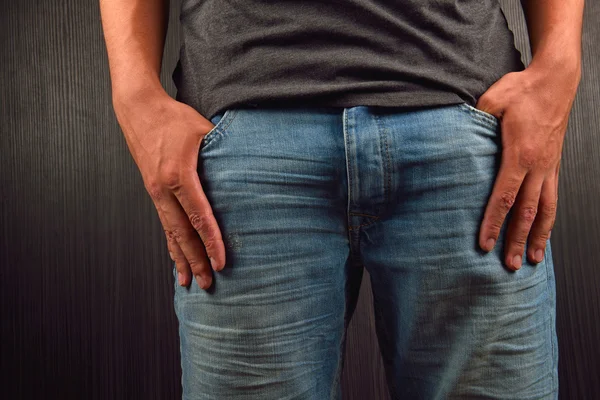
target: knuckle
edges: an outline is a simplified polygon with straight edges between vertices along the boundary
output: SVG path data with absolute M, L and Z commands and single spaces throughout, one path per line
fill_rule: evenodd
M 555 216 L 557 208 L 557 203 L 555 202 L 551 202 L 544 204 L 541 208 L 541 212 L 544 218 L 553 219 Z
M 189 214 L 189 219 L 193 227 L 196 231 L 201 232 L 207 231 L 209 226 L 213 215 L 194 211 Z
M 489 92 L 486 91 L 486 92 L 479 97 L 478 102 L 477 104 L 480 106 L 484 106 L 489 104 Z
M 162 168 L 160 171 L 160 181 L 168 188 L 172 190 L 177 188 L 181 186 L 182 177 L 182 173 L 181 169 L 176 166 L 172 164 Z
M 539 241 L 541 245 L 545 245 L 545 243 L 550 237 L 550 230 L 546 231 L 539 235 Z
M 170 230 L 164 229 L 165 233 L 169 246 L 172 246 L 177 244 L 177 241 L 172 230 Z
M 526 148 L 522 149 L 519 155 L 519 164 L 522 168 L 531 169 L 537 162 L 538 155 L 536 150 L 531 148 Z
M 507 211 L 510 210 L 514 203 L 516 198 L 516 195 L 512 192 L 507 192 L 509 191 L 505 192 L 500 195 L 499 204 L 503 211 Z
M 535 232 L 535 234 L 532 233 L 529 237 L 528 242 L 528 246 L 537 248 L 544 243 L 545 239 L 546 236 L 547 238 L 547 232 Z
M 162 192 L 162 188 L 160 184 L 156 181 L 151 181 L 146 185 L 146 189 L 150 196 L 154 201 L 160 201 L 163 195 Z
M 548 170 L 554 166 L 555 164 L 555 160 L 551 157 L 547 156 L 543 156 L 543 157 L 539 159 L 538 163 L 541 165 L 544 170 Z
M 535 206 L 524 206 L 520 211 L 520 217 L 526 222 L 530 224 L 534 222 L 537 212 L 537 207 Z
M 511 241 L 517 248 L 524 248 L 526 244 L 527 240 L 527 235 L 525 234 L 523 235 L 516 235 L 516 237 L 513 237 Z
M 207 253 L 212 255 L 214 253 L 213 249 L 217 248 L 217 243 L 222 241 L 221 240 L 214 237 L 214 235 L 204 241 L 204 246 L 206 250 Z
M 184 272 L 185 270 L 185 269 L 184 265 L 183 260 L 177 258 L 173 260 L 175 262 L 176 270 L 180 272 Z
M 499 221 L 492 220 L 487 223 L 486 228 L 487 231 L 489 236 L 498 238 L 502 225 L 502 222 L 498 220 Z
M 188 262 L 192 271 L 193 271 L 195 275 L 204 272 L 206 268 L 205 267 L 205 263 L 198 261 L 200 260 L 194 259 L 190 259 L 192 260 L 188 260 Z
M 185 230 L 181 228 L 175 228 L 171 230 L 171 234 L 173 237 L 176 243 L 182 243 L 185 239 Z
M 187 260 L 183 257 L 176 257 L 174 260 L 176 264 L 176 269 L 181 272 L 185 272 L 187 269 L 187 264 L 188 266 Z
M 178 251 L 174 251 L 171 250 L 170 249 L 169 254 L 172 260 L 178 263 L 182 261 L 186 261 L 185 258 L 182 253 Z

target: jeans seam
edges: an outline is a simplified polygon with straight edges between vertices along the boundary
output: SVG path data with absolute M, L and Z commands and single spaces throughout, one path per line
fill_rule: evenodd
M 462 109 L 472 115 L 478 120 L 484 123 L 493 129 L 497 129 L 499 125 L 499 121 L 492 115 L 486 115 L 483 111 L 479 110 L 472 106 L 466 103 L 460 103 L 459 106 Z
M 381 143 L 384 143 L 379 146 L 384 150 L 386 162 L 383 162 L 383 155 L 382 158 L 382 162 L 384 166 L 384 177 L 385 175 L 384 192 L 385 202 L 390 205 L 391 201 L 391 180 L 392 163 L 389 148 L 389 143 L 387 139 L 389 133 L 385 126 L 382 124 L 381 119 L 379 115 L 375 114 L 374 116 L 375 120 L 378 130 L 381 134 L 379 135 Z
M 372 218 L 376 218 L 374 219 L 381 218 L 378 216 L 371 215 L 369 214 L 353 212 L 349 212 L 350 215 L 358 216 L 362 216 Z
M 237 109 L 230 109 L 226 116 L 224 115 L 222 120 L 218 122 L 212 134 L 204 137 L 204 147 L 211 143 L 217 135 L 222 136 L 226 130 L 232 123 L 237 113 Z
M 549 321 L 550 327 L 549 331 L 550 337 L 551 349 L 552 379 L 553 391 L 557 389 L 557 384 L 556 377 L 554 372 L 557 367 L 555 364 L 555 353 L 556 349 L 554 343 L 554 335 L 553 333 L 555 329 L 555 319 L 553 316 L 552 307 L 549 310 Z M 549 268 L 553 267 L 553 263 L 549 264 L 547 259 L 548 255 L 547 246 L 544 252 L 545 254 L 543 259 L 545 270 L 546 268 L 546 288 L 548 295 L 552 296 L 552 303 L 554 308 L 556 303 L 555 296 L 555 292 L 551 290 L 550 283 L 551 278 Z M 548 243 L 550 240 L 548 238 Z

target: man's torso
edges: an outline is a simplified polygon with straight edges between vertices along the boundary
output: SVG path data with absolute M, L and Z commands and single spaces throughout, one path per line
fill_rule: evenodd
M 190 105 L 207 118 L 232 107 L 284 106 L 289 105 L 340 106 L 365 105 L 407 107 L 450 104 L 465 102 L 474 105 L 480 95 L 494 82 L 506 73 L 523 69 L 520 52 L 514 48 L 514 37 L 496 0 L 183 0 L 180 19 L 183 31 L 180 59 L 172 76 L 178 89 L 178 99 Z

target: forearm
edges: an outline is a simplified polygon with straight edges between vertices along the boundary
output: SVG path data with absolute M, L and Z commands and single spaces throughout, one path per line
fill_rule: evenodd
M 571 87 L 575 90 L 579 82 L 581 65 L 581 41 L 584 0 L 521 0 L 527 24 L 532 54 L 532 60 L 528 68 L 539 71 L 541 73 L 558 74 L 568 79 Z
M 101 17 L 108 57 L 112 90 L 112 97 L 115 108 L 144 98 L 146 93 L 159 93 L 164 90 L 160 82 L 160 71 L 168 21 L 169 0 L 100 0 L 100 7 Z

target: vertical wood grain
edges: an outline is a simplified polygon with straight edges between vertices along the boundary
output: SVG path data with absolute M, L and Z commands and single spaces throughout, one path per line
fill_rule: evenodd
M 162 227 L 114 116 L 111 103 L 110 81 L 97 1 L 63 0 L 50 2 L 23 0 L 0 3 L 0 178 L 0 311 L 2 399 L 181 399 L 178 334 L 172 301 L 173 280 Z M 558 295 L 557 321 L 559 340 L 560 399 L 594 399 L 600 391 L 600 347 L 596 344 L 600 334 L 600 269 L 598 265 L 600 230 L 600 130 L 600 47 L 600 2 L 587 0 L 583 36 L 583 76 L 570 121 L 561 164 L 558 216 L 552 236 Z M 360 300 L 348 333 L 347 358 L 343 377 L 344 399 L 388 399 L 374 328 L 370 287 L 366 273 Z M 170 22 L 161 77 L 167 92 L 176 95 L 170 74 L 177 60 L 180 41 L 178 19 L 179 1 L 172 1 Z M 530 59 L 527 36 L 518 0 L 500 0 L 526 64 Z

